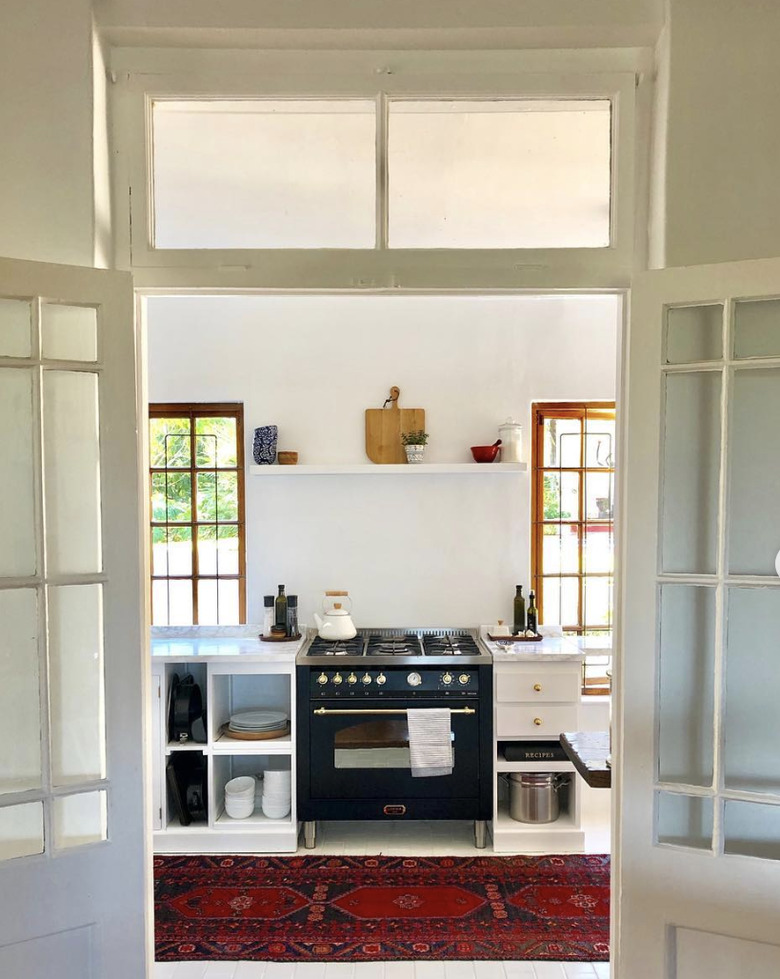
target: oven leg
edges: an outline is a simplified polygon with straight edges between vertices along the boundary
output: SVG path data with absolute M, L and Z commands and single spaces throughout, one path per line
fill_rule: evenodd
M 316 844 L 316 821 L 303 821 L 304 848 L 308 849 L 314 849 Z
M 486 837 L 487 825 L 485 820 L 475 820 L 474 826 L 475 844 L 475 848 L 482 849 L 486 847 Z

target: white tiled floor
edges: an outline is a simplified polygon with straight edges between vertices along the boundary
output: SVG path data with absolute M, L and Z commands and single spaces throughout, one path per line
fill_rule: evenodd
M 202 962 L 156 963 L 152 979 L 609 979 L 609 965 L 605 963 L 568 963 L 519 961 L 499 962 L 451 962 L 394 962 L 352 963 Z M 370 854 L 448 856 L 490 855 L 492 849 L 476 850 L 473 844 L 473 824 L 466 822 L 442 822 L 399 823 L 345 822 L 319 825 L 316 853 L 352 855 Z M 609 791 L 584 789 L 582 812 L 586 852 L 597 853 L 609 852 Z

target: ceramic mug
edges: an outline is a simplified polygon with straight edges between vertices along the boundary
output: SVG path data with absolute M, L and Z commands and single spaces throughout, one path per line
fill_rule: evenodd
M 278 426 L 274 425 L 260 426 L 254 430 L 253 453 L 255 462 L 260 465 L 273 464 L 276 460 L 276 456 L 278 433 Z

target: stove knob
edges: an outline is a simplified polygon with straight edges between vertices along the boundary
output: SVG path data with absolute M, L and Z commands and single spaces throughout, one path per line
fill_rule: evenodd
M 411 686 L 415 687 L 420 685 L 422 682 L 422 678 L 420 674 L 416 672 L 413 672 L 407 675 L 407 683 Z
M 347 680 L 348 684 L 353 685 L 358 682 L 357 681 L 357 677 L 354 673 L 350 673 L 347 678 Z
M 382 685 L 386 683 L 387 678 L 386 677 L 383 673 L 379 673 L 376 678 L 376 682 L 378 685 Z
M 370 684 L 372 680 L 372 677 L 367 673 L 361 678 L 361 682 L 365 685 Z
M 464 685 L 468 683 L 471 679 L 470 675 L 464 673 L 458 676 L 459 683 Z
M 333 675 L 332 682 L 335 684 L 341 684 L 343 681 L 342 675 L 338 673 Z
M 328 682 L 328 678 L 326 674 L 322 673 L 317 677 L 317 682 L 322 685 Z
M 445 672 L 442 676 L 441 679 L 443 683 L 448 685 L 452 683 L 454 677 L 449 672 Z

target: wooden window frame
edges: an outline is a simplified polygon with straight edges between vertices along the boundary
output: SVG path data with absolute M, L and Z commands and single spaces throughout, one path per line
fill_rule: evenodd
M 595 631 L 612 633 L 612 625 L 594 626 L 584 622 L 584 587 L 587 578 L 611 578 L 614 586 L 614 572 L 586 572 L 584 565 L 584 530 L 590 521 L 586 515 L 585 477 L 588 472 L 612 473 L 614 482 L 614 466 L 595 469 L 586 466 L 585 439 L 581 437 L 580 450 L 580 465 L 575 467 L 544 467 L 544 421 L 550 418 L 586 420 L 607 417 L 611 420 L 616 419 L 616 406 L 614 401 L 569 401 L 565 402 L 536 402 L 532 404 L 531 466 L 532 470 L 531 497 L 531 579 L 539 611 L 540 621 L 544 622 L 544 578 L 576 579 L 578 583 L 578 623 L 561 623 L 565 632 L 582 636 Z M 578 548 L 578 571 L 544 575 L 543 566 L 543 547 L 544 527 L 548 524 L 577 526 Z M 578 473 L 579 508 L 576 519 L 563 520 L 544 520 L 544 477 L 547 472 Z M 583 694 L 608 694 L 610 690 L 609 671 L 605 677 L 593 678 L 593 682 L 585 685 L 585 664 L 583 664 Z M 605 524 L 614 538 L 614 515 Z
M 152 561 L 150 569 L 150 594 L 155 581 L 191 581 L 192 595 L 193 625 L 199 625 L 198 606 L 198 583 L 203 580 L 225 581 L 238 580 L 239 625 L 246 623 L 246 539 L 244 466 L 244 421 L 243 402 L 211 403 L 180 402 L 176 403 L 151 403 L 148 407 L 148 418 L 189 418 L 192 435 L 196 418 L 229 417 L 236 419 L 236 466 L 214 468 L 219 472 L 237 472 L 237 519 L 198 521 L 197 513 L 196 473 L 213 470 L 195 466 L 195 437 L 191 438 L 191 456 L 189 469 L 178 468 L 174 470 L 149 465 L 149 492 L 151 501 L 153 474 L 162 472 L 191 473 L 193 489 L 190 522 L 176 522 L 175 526 L 191 527 L 192 573 L 188 575 L 155 575 Z M 236 526 L 238 530 L 238 574 L 200 574 L 198 565 L 197 530 L 200 525 Z M 150 516 L 149 539 L 152 548 L 154 528 L 172 526 L 168 521 L 156 521 Z

